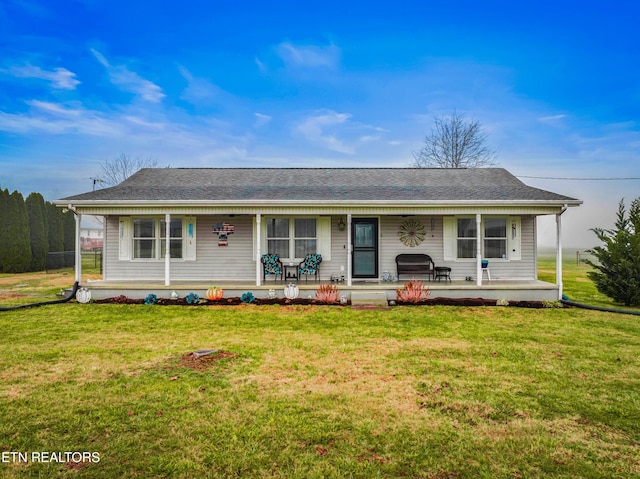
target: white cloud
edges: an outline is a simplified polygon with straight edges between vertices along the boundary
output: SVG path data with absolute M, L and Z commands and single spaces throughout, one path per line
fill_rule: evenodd
M 73 90 L 81 82 L 75 78 L 75 73 L 72 72 L 64 68 L 59 67 L 51 71 L 44 70 L 37 66 L 27 65 L 20 67 L 15 66 L 9 69 L 9 73 L 18 78 L 35 78 L 45 80 L 51 82 L 52 86 L 57 89 L 62 89 Z
M 36 100 L 26 102 L 32 108 L 25 114 L 16 114 L 0 112 L 0 130 L 18 133 L 70 134 L 77 133 L 101 137 L 121 137 L 127 135 L 127 128 L 120 119 L 115 121 L 96 111 L 88 110 L 81 106 L 73 104 L 67 105 Z
M 333 133 L 328 133 L 326 130 L 339 125 L 343 125 L 352 115 L 345 113 L 338 113 L 334 111 L 328 110 L 321 113 L 308 117 L 296 127 L 296 130 L 309 140 L 313 142 L 321 145 L 333 151 L 348 154 L 352 154 L 355 152 L 353 147 L 346 144 Z
M 340 49 L 333 44 L 324 47 L 312 45 L 294 45 L 289 42 L 283 42 L 277 46 L 277 52 L 280 57 L 287 65 L 296 67 L 309 68 L 325 68 L 334 69 L 339 65 L 340 57 Z
M 115 85 L 126 91 L 136 94 L 146 101 L 154 103 L 158 103 L 166 96 L 160 87 L 152 82 L 141 77 L 136 73 L 129 70 L 126 66 L 120 65 L 111 65 L 104 55 L 94 49 L 89 49 L 95 57 L 106 69 L 109 74 L 111 82 Z
M 203 78 L 195 77 L 183 66 L 179 66 L 179 70 L 182 76 L 187 80 L 188 84 L 182 95 L 182 99 L 186 100 L 194 105 L 215 105 L 219 106 L 227 104 L 234 101 L 234 97 L 226 91 L 216 85 L 208 80 Z
M 559 114 L 555 115 L 541 117 L 540 116 L 539 121 L 544 122 L 552 122 L 556 121 L 561 120 L 567 117 L 567 115 L 563 114 Z
M 269 70 L 268 69 L 264 62 L 263 62 L 256 56 L 254 59 L 254 61 L 259 70 L 263 73 L 265 73 Z
M 261 127 L 269 123 L 272 119 L 272 117 L 268 115 L 257 112 L 253 114 L 256 118 L 256 121 L 254 125 L 256 127 Z

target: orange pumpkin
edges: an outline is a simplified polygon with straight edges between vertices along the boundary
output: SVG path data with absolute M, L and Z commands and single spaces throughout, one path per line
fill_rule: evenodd
M 211 300 L 213 301 L 222 299 L 224 295 L 224 290 L 220 288 L 216 287 L 211 287 L 207 290 L 206 295 L 207 299 Z

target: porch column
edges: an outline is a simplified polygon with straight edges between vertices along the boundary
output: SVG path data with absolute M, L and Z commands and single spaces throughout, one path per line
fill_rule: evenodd
M 481 214 L 476 214 L 476 226 L 477 234 L 476 238 L 477 248 L 476 255 L 477 263 L 476 261 L 477 286 L 482 286 L 482 263 L 481 265 L 482 257 L 482 246 L 481 223 Z
M 81 282 L 82 268 L 81 243 L 80 233 L 81 227 L 81 216 L 78 212 L 75 215 L 75 281 L 79 283 Z
M 352 216 L 349 212 L 347 215 L 347 286 L 352 286 Z
M 259 286 L 261 285 L 261 214 L 257 212 L 256 217 L 256 285 Z
M 562 275 L 563 277 L 562 262 L 562 223 L 561 216 L 564 211 L 563 212 L 556 214 L 556 238 L 557 242 L 556 247 L 556 284 L 558 287 L 558 300 L 562 300 L 563 290 L 563 282 Z
M 171 216 L 168 212 L 165 216 L 165 274 L 165 278 L 164 282 L 165 286 L 170 286 L 170 230 Z

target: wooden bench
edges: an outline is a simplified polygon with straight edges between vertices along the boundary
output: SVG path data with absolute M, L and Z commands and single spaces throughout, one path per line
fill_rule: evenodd
M 396 256 L 397 274 L 399 279 L 401 274 L 410 275 L 425 275 L 433 279 L 435 272 L 435 265 L 431 257 L 426 254 L 401 254 Z

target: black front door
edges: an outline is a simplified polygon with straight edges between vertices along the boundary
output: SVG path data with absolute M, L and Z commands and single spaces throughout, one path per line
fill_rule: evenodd
M 355 278 L 378 278 L 378 218 L 354 218 L 352 221 L 352 240 L 353 244 L 352 269 L 352 276 Z

